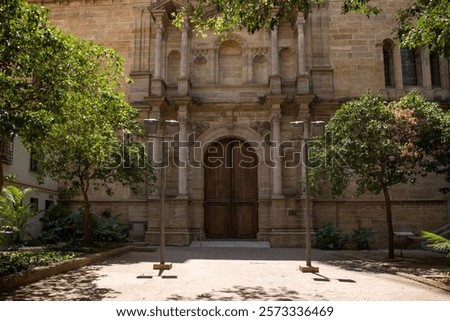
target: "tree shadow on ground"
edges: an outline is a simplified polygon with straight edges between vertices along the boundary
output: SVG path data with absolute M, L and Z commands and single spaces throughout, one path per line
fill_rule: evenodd
M 38 282 L 33 283 L 5 293 L 0 293 L 0 300 L 37 301 L 95 301 L 114 298 L 119 292 L 113 290 L 108 288 L 99 288 L 94 282 L 102 276 L 96 272 L 101 268 L 89 266 L 86 267 L 50 277 Z
M 397 256 L 393 259 L 387 259 L 384 253 L 374 252 L 368 252 L 364 254 L 358 254 L 362 257 L 357 257 L 350 255 L 341 255 L 338 257 L 322 262 L 324 264 L 332 265 L 347 270 L 360 272 L 379 273 L 395 273 L 400 272 L 419 276 L 422 275 L 439 274 L 444 270 L 449 268 L 449 262 L 445 256 L 438 256 L 434 255 L 426 256 L 420 256 L 414 255 L 414 252 L 410 252 L 405 256 Z
M 260 301 L 288 301 L 311 300 L 311 296 L 301 296 L 298 291 L 287 289 L 286 287 L 272 288 L 267 289 L 261 286 L 248 287 L 240 286 L 233 286 L 233 287 L 220 290 L 216 290 L 212 292 L 200 294 L 194 297 L 188 297 L 177 294 L 172 295 L 166 299 L 172 301 L 253 301 L 251 300 Z M 323 295 L 315 295 L 314 300 L 324 300 Z

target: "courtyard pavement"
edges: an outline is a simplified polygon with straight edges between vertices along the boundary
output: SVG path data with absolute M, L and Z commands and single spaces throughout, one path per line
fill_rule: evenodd
M 166 247 L 167 262 L 173 262 L 173 268 L 160 274 L 153 267 L 153 263 L 159 263 L 159 251 L 149 252 L 132 251 L 67 273 L 54 276 L 7 293 L 0 294 L 0 300 L 56 300 L 60 301 L 97 300 L 141 301 L 192 300 L 314 300 L 353 301 L 358 300 L 383 301 L 390 300 L 450 301 L 450 292 L 403 277 L 375 270 L 368 271 L 355 268 L 351 263 L 352 259 L 358 259 L 359 251 L 327 251 L 313 250 L 313 266 L 319 267 L 319 273 L 301 273 L 298 266 L 304 264 L 304 250 L 296 248 L 205 247 L 200 244 L 195 247 Z M 420 255 L 434 255 L 434 253 L 422 251 Z M 405 251 L 404 256 L 416 253 Z

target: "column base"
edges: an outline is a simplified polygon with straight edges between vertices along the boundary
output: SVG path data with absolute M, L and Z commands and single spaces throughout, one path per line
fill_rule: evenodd
M 317 273 L 319 272 L 319 268 L 318 267 L 308 266 L 299 266 L 299 270 L 303 273 Z
M 172 269 L 172 263 L 157 263 L 159 264 L 154 264 L 153 267 L 154 270 L 168 270 Z
M 274 95 L 279 94 L 281 94 L 281 76 L 277 75 L 273 75 L 269 77 L 269 82 L 270 94 Z
M 303 94 L 309 94 L 310 92 L 310 86 L 309 75 L 306 73 L 297 76 L 296 83 L 296 90 L 298 95 Z

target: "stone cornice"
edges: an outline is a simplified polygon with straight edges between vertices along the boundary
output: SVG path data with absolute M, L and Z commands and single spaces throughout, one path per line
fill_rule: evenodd
M 303 95 L 295 95 L 294 100 L 295 103 L 300 105 L 304 105 L 305 104 L 310 105 L 313 101 L 315 97 L 315 95 L 313 94 L 307 94 Z
M 273 95 L 267 95 L 266 97 L 266 101 L 267 105 L 271 108 L 275 105 L 277 104 L 280 105 L 286 101 L 287 95 L 285 94 L 277 94 Z

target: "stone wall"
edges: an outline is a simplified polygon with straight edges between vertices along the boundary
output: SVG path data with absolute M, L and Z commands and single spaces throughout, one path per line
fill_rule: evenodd
M 300 148 L 299 135 L 289 122 L 300 120 L 328 120 L 344 100 L 359 96 L 369 89 L 390 99 L 398 98 L 406 92 L 398 78 L 394 88 L 384 88 L 383 44 L 392 37 L 392 18 L 395 10 L 410 1 L 378 0 L 384 11 L 379 16 L 370 18 L 356 14 L 341 15 L 341 1 L 331 1 L 315 8 L 305 21 L 300 14 L 295 24 L 284 23 L 275 31 L 263 30 L 250 34 L 240 29 L 225 36 L 209 34 L 206 38 L 198 37 L 187 29 L 179 30 L 170 25 L 170 14 L 177 7 L 177 1 L 111 0 L 56 0 L 43 2 L 51 9 L 51 21 L 64 30 L 113 48 L 124 58 L 126 72 L 135 82 L 126 88 L 128 100 L 140 110 L 142 118 L 175 119 L 183 122 L 187 136 L 191 134 L 202 147 L 207 147 L 212 141 L 230 138 L 257 142 L 261 159 L 272 154 L 263 148 L 286 142 L 282 154 L 273 160 L 283 165 L 275 168 L 262 163 L 258 168 L 258 239 L 270 241 L 273 246 L 304 246 L 305 193 L 300 183 L 304 169 L 298 162 Z M 184 171 L 172 164 L 167 170 L 166 211 L 167 243 L 175 245 L 187 245 L 193 240 L 204 238 L 204 172 L 202 167 L 191 166 Z M 424 229 L 434 229 L 449 222 L 447 198 L 437 191 L 443 181 L 431 175 L 414 186 L 398 186 L 392 189 L 394 229 L 411 231 L 417 234 Z M 327 223 L 337 224 L 345 232 L 359 227 L 375 229 L 376 235 L 375 247 L 386 247 L 386 232 L 383 198 L 368 194 L 356 199 L 350 191 L 343 197 L 335 199 L 328 195 L 317 196 L 312 203 L 313 222 L 315 230 Z M 122 212 L 124 220 L 147 225 L 146 241 L 159 243 L 160 207 L 159 191 L 147 191 L 140 195 L 131 195 L 127 189 L 117 187 L 113 200 L 100 191 L 92 193 L 93 208 L 97 210 L 108 208 Z M 447 78 L 440 88 L 417 87 L 429 97 L 449 97 L 450 93 Z M 190 159 L 203 160 L 205 149 L 191 145 L 187 154 Z M 442 76 L 448 78 L 448 61 L 442 60 Z M 187 187 L 185 192 L 181 192 L 183 179 Z M 401 67 L 396 60 L 397 75 Z M 161 127 L 159 133 L 165 135 L 165 129 Z M 400 55 L 398 47 L 393 54 Z M 298 44 L 304 40 L 304 48 Z

